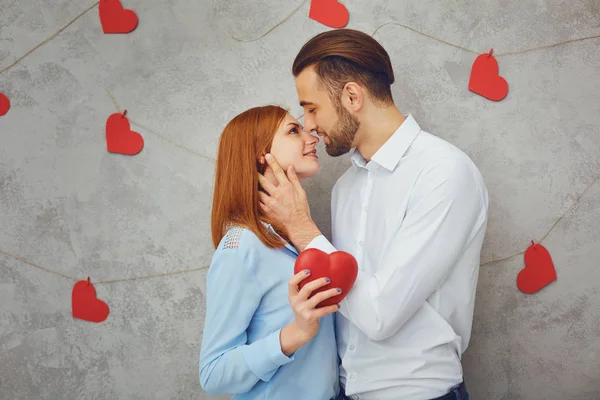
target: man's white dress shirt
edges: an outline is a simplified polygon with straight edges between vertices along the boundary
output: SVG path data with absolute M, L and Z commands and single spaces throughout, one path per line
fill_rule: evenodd
M 356 283 L 343 301 L 336 317 L 336 333 L 341 361 L 340 382 L 351 399 L 376 400 L 427 400 L 443 395 L 462 381 L 461 356 L 467 347 L 470 337 L 482 244 L 487 226 L 488 194 L 480 172 L 467 155 L 449 143 L 422 130 L 410 114 L 368 163 L 355 148 L 351 154 L 352 165 L 337 181 L 332 192 L 332 244 L 323 235 L 314 238 L 306 248 L 317 248 L 329 253 L 340 250 L 350 253 L 358 260 L 359 272 Z

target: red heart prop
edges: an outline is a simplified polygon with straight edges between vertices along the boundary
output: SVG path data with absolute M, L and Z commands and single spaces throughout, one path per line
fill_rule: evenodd
M 550 255 L 546 248 L 539 244 L 535 244 L 532 240 L 532 245 L 527 249 L 524 256 L 525 268 L 521 270 L 517 277 L 517 285 L 520 291 L 527 294 L 535 293 L 557 279 L 556 272 Z
M 337 1 L 335 0 L 311 0 L 311 3 L 309 11 L 309 18 L 310 18 L 327 26 L 334 28 L 342 28 L 348 23 L 349 17 L 349 13 L 346 7 Z
M 327 277 L 331 279 L 331 283 L 320 288 L 312 292 L 311 297 L 317 293 L 328 290 L 332 288 L 342 288 L 342 293 L 327 299 L 318 304 L 317 308 L 337 304 L 342 301 L 352 288 L 357 277 L 358 271 L 358 267 L 356 259 L 350 254 L 342 251 L 338 251 L 328 254 L 316 248 L 310 248 L 301 252 L 295 262 L 294 271 L 295 274 L 307 269 L 311 271 L 310 276 L 299 284 L 299 290 L 306 284 L 317 279 Z
M 128 9 L 124 9 L 119 0 L 100 0 L 99 7 L 99 16 L 103 31 L 105 34 L 110 33 L 128 33 L 134 30 L 138 24 L 138 18 L 134 11 Z
M 74 286 L 72 292 L 72 317 L 88 321 L 98 323 L 107 319 L 109 312 L 109 308 L 107 304 L 96 297 L 96 292 L 88 277 L 88 281 L 78 281 Z
M 137 132 L 131 131 L 129 121 L 125 116 L 126 110 L 123 114 L 119 113 L 115 113 L 109 116 L 106 123 L 106 132 L 107 150 L 112 153 L 118 153 L 128 155 L 135 155 L 141 151 L 144 145 L 144 141 L 141 135 Z
M 502 100 L 508 94 L 508 84 L 505 79 L 499 76 L 499 69 L 497 61 L 492 55 L 492 51 L 487 54 L 482 54 L 477 57 L 473 64 L 470 77 L 468 89 L 473 92 L 491 100 L 496 101 Z
M 6 115 L 10 107 L 10 100 L 4 94 L 0 93 L 0 116 L 2 116 Z

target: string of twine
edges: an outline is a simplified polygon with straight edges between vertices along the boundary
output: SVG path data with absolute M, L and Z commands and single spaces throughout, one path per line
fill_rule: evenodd
M 403 27 L 418 34 L 429 38 L 439 42 L 473 54 L 483 54 L 480 52 L 455 44 L 420 31 L 407 25 L 397 22 L 387 22 L 376 28 L 371 36 L 373 36 L 382 28 L 388 25 L 394 25 Z M 591 36 L 584 37 L 566 40 L 559 42 L 535 47 L 531 48 L 507 52 L 500 52 L 498 53 L 494 51 L 494 56 L 497 57 L 509 55 L 520 54 L 553 47 L 569 43 L 593 39 L 600 38 L 600 34 Z
M 190 269 L 180 270 L 162 273 L 147 275 L 113 279 L 96 281 L 90 280 L 91 283 L 95 285 L 143 279 L 150 278 L 167 276 L 203 270 L 208 268 L 208 266 L 199 267 Z M 56 275 L 76 282 L 82 279 L 43 266 L 26 259 L 22 257 L 0 249 L 0 253 L 14 258 L 24 263 L 37 268 Z
M 42 46 L 50 41 L 57 36 L 63 31 L 84 15 L 98 5 L 100 1 L 96 1 L 95 3 L 90 6 L 61 28 L 53 34 L 43 41 L 41 42 L 26 53 L 11 64 L 4 68 L 0 70 L 0 74 L 8 70 L 16 65 L 25 58 Z
M 455 44 L 426 33 L 404 24 L 395 21 L 391 21 L 382 24 L 376 28 L 370 36 L 372 37 L 382 28 L 389 25 L 394 25 L 403 27 L 413 32 L 439 42 L 474 54 L 480 54 L 482 53 L 456 44 Z M 566 40 L 559 42 L 540 46 L 532 48 L 507 52 L 494 53 L 495 57 L 518 54 L 549 48 L 574 42 L 598 38 L 600 38 L 600 35 L 595 35 L 579 38 Z M 274 30 L 285 22 L 301 8 L 305 4 L 307 0 L 305 0 L 279 22 L 272 27 L 267 31 L 258 37 L 251 39 L 242 39 L 232 36 L 233 39 L 240 42 L 251 42 L 256 41 L 265 37 Z
M 281 25 L 285 22 L 301 8 L 307 1 L 308 0 L 303 0 L 296 8 L 283 19 L 278 23 L 271 28 L 266 32 L 260 36 L 256 38 L 252 39 L 242 39 L 232 36 L 233 39 L 239 42 L 252 42 L 260 39 L 266 36 L 271 32 Z
M 0 74 L 6 72 L 35 51 L 54 38 L 88 12 L 99 4 L 99 0 L 90 6 L 53 34 L 6 67 L 0 69 Z M 168 276 L 202 270 L 208 268 L 208 266 L 155 274 L 97 281 L 90 281 L 94 284 L 104 284 L 127 281 Z M 377 27 L 371 36 L 375 35 L 382 27 L 389 25 L 395 25 L 403 27 L 416 33 L 456 48 L 475 54 L 480 54 L 478 52 L 422 32 L 411 27 L 397 22 L 388 22 Z M 178 143 L 163 135 L 143 125 L 128 118 L 129 122 L 173 145 L 200 157 L 213 161 L 214 159 Z M 79 278 L 48 268 L 28 260 L 22 257 L 0 249 L 0 253 L 14 258 L 26 264 L 73 281 L 79 281 Z M 498 56 L 509 55 L 523 53 L 590 39 L 600 38 L 600 34 L 581 38 L 567 40 L 556 43 L 523 50 L 494 54 Z M 600 179 L 600 174 L 585 189 L 565 212 L 560 216 L 546 233 L 537 243 L 541 243 L 553 230 L 560 221 L 580 200 L 585 193 Z M 231 37 L 235 40 L 242 42 L 251 42 L 261 39 L 285 22 L 303 6 L 307 0 L 305 0 L 282 20 L 258 38 L 247 40 Z M 521 251 L 502 258 L 496 258 L 483 262 L 480 266 L 499 261 L 505 260 L 524 253 L 526 251 Z M 118 112 L 122 112 L 113 95 L 106 89 Z
M 580 194 L 573 202 L 569 208 L 560 216 L 541 238 L 537 243 L 542 243 L 554 229 L 557 225 L 569 211 L 575 207 L 580 201 L 580 200 L 584 195 L 600 178 L 600 173 Z M 491 263 L 506 260 L 515 256 L 526 253 L 524 249 L 523 251 L 518 252 L 502 258 L 497 258 L 491 259 L 479 265 L 482 266 Z
M 139 127 L 148 132 L 169 143 L 177 147 L 187 151 L 195 155 L 214 162 L 217 161 L 211 157 L 194 150 L 171 139 L 166 136 L 159 133 L 129 118 L 129 115 L 127 118 L 130 123 Z M 110 97 L 118 113 L 123 113 L 117 102 L 115 98 L 109 90 L 105 88 L 105 90 Z
M 53 39 L 80 18 L 99 4 L 98 0 L 86 9 L 61 28 L 27 52 L 22 56 L 6 67 L 0 69 L 0 74 L 6 72 L 35 51 Z M 382 28 L 388 25 L 395 25 L 403 27 L 418 34 L 447 45 L 475 54 L 480 54 L 480 52 L 455 44 L 418 30 L 402 23 L 391 21 L 383 24 L 376 28 L 371 36 L 373 36 Z M 600 35 L 594 35 L 580 38 L 566 40 L 559 42 L 526 49 L 507 52 L 493 53 L 496 57 L 508 55 L 520 54 L 537 50 L 545 49 L 569 43 L 593 39 L 600 38 Z M 256 38 L 250 39 L 242 39 L 232 36 L 233 39 L 239 42 L 252 42 L 263 38 L 285 22 L 301 8 L 308 0 L 303 0 L 296 8 L 280 21 L 263 34 Z

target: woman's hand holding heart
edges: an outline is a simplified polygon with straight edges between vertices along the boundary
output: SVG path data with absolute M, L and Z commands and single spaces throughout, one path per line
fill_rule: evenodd
M 313 291 L 329 284 L 330 280 L 327 278 L 322 278 L 308 283 L 300 290 L 298 290 L 299 283 L 310 275 L 310 271 L 306 270 L 298 273 L 289 280 L 288 289 L 288 299 L 293 310 L 295 318 L 294 321 L 282 329 L 280 335 L 281 348 L 283 353 L 288 356 L 292 354 L 316 335 L 319 329 L 319 318 L 332 313 L 338 311 L 339 307 L 337 304 L 319 308 L 315 307 L 322 301 L 340 294 L 341 288 L 333 288 L 316 294 L 310 297 Z

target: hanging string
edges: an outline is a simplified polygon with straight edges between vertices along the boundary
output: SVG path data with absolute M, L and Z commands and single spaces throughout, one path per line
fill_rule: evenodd
M 260 39 L 266 36 L 271 32 L 281 25 L 285 22 L 294 14 L 305 4 L 307 0 L 303 0 L 295 9 L 282 20 L 271 28 L 266 32 L 262 35 L 256 38 L 252 39 L 240 39 L 232 36 L 233 39 L 240 42 L 252 42 Z
M 542 243 L 554 229 L 557 225 L 570 210 L 578 204 L 580 200 L 583 196 L 600 178 L 600 173 L 583 191 L 573 202 L 569 208 L 561 215 L 541 238 L 537 243 Z M 525 250 L 518 252 L 506 257 L 491 259 L 479 265 L 481 266 L 498 261 L 502 261 L 513 257 L 517 255 L 524 254 Z
M 7 67 L 0 69 L 0 74 L 9 70 L 36 50 L 53 39 L 80 18 L 99 4 L 99 1 L 98 0 L 53 34 L 34 47 Z M 480 52 L 455 44 L 418 30 L 402 23 L 391 21 L 383 24 L 376 28 L 371 36 L 373 36 L 382 28 L 388 25 L 395 25 L 403 27 L 418 34 L 447 45 L 475 54 L 480 54 Z M 600 38 L 600 35 L 594 35 L 580 38 L 566 40 L 555 43 L 540 46 L 532 48 L 507 52 L 495 52 L 495 57 L 518 54 L 549 48 L 574 42 Z M 285 22 L 303 6 L 309 0 L 303 0 L 293 11 L 263 34 L 256 38 L 250 39 L 242 39 L 231 36 L 233 39 L 240 42 L 251 42 L 263 38 Z
M 417 30 L 407 25 L 396 22 L 388 22 L 377 27 L 371 36 L 373 36 L 382 28 L 388 25 L 394 25 L 403 27 L 418 34 L 439 42 L 473 54 L 482 54 L 481 52 L 470 49 L 447 41 Z M 494 56 L 497 57 L 524 53 L 544 49 L 566 44 L 569 43 L 593 39 L 600 38 L 600 35 L 595 35 L 574 39 L 566 40 L 556 43 L 540 46 L 532 48 L 507 52 L 498 52 L 494 51 Z
M 94 285 L 135 280 L 168 276 L 203 270 L 209 268 L 209 265 L 200 267 L 169 272 L 147 275 L 128 277 L 108 280 L 94 281 L 89 280 Z M 14 258 L 26 264 L 67 279 L 76 282 L 80 280 L 79 278 L 48 268 L 33 262 L 22 257 L 0 249 L 0 253 Z
M 144 126 L 128 117 L 130 123 L 139 127 L 150 133 L 171 144 L 175 146 L 185 150 L 193 154 L 213 162 L 215 162 L 215 159 L 211 157 L 198 152 L 190 148 L 178 143 L 167 137 L 151 129 Z M 116 108 L 118 113 L 122 113 L 121 109 L 116 101 L 116 100 L 112 94 L 109 90 L 105 88 L 106 93 L 107 92 Z
M 0 70 L 0 74 L 8 70 L 16 65 L 21 61 L 32 53 L 39 48 L 50 41 L 80 18 L 99 4 L 99 0 L 94 3 L 69 22 L 53 34 L 30 50 L 11 64 L 4 68 Z

